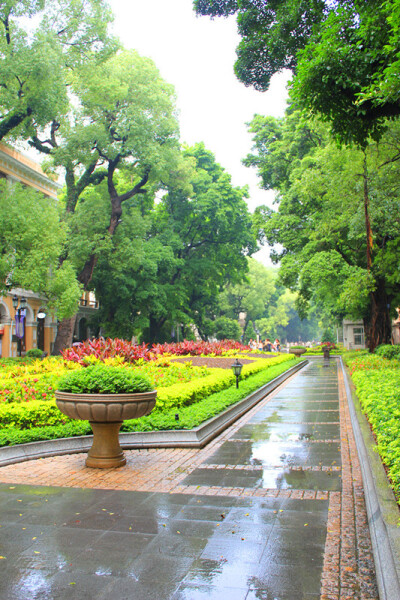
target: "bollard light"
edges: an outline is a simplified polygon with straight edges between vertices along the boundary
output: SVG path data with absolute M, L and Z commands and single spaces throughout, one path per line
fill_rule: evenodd
M 239 379 L 243 365 L 241 364 L 237 358 L 236 358 L 235 362 L 231 367 L 236 378 L 236 388 L 240 387 L 239 386 Z

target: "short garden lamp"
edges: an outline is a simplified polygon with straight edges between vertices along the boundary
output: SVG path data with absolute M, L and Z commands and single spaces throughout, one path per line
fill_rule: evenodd
M 236 358 L 235 362 L 231 367 L 236 378 L 236 388 L 240 387 L 239 386 L 239 379 L 243 365 L 241 364 L 237 358 Z
M 26 315 L 27 301 L 25 297 L 21 297 L 20 300 L 15 294 L 12 299 L 12 303 L 15 313 L 15 325 L 16 333 L 18 348 L 18 355 L 21 356 L 22 352 L 22 340 L 25 334 L 25 323 Z

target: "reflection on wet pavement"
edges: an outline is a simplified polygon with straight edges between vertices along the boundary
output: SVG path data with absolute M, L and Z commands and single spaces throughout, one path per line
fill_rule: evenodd
M 244 425 L 240 428 L 207 459 L 203 465 L 193 471 L 184 481 L 185 485 L 220 486 L 227 488 L 250 488 L 275 490 L 341 491 L 341 464 L 337 370 L 336 362 L 332 361 L 327 369 L 316 361 L 299 374 L 267 403 Z M 326 534 L 326 503 L 313 499 L 305 507 L 304 500 L 298 501 L 297 510 L 288 510 L 286 505 L 264 514 L 258 525 L 266 545 L 260 562 L 258 558 L 260 539 L 253 531 L 255 546 L 247 559 L 256 561 L 259 569 L 255 569 L 247 600 L 254 598 L 284 598 L 288 600 L 319 598 L 320 578 L 322 571 L 322 560 Z M 206 598 L 205 592 L 193 595 L 193 586 L 206 585 L 207 581 L 203 571 L 214 561 L 214 578 L 222 586 L 246 587 L 242 579 L 243 571 L 236 562 L 235 549 L 218 543 L 202 555 L 203 560 L 196 564 L 194 571 L 186 580 L 190 587 L 180 598 Z M 230 558 L 228 568 L 215 561 L 227 553 Z M 240 531 L 245 540 L 247 532 L 245 525 L 247 519 L 240 519 Z M 219 532 L 230 530 L 229 523 L 224 522 Z
M 244 426 L 239 429 L 206 460 L 205 465 L 215 465 L 215 470 L 201 468 L 195 469 L 183 482 L 188 485 L 220 485 L 226 487 L 251 487 L 273 489 L 298 489 L 336 491 L 341 490 L 341 477 L 340 468 L 341 462 L 339 416 L 339 406 L 336 362 L 332 361 L 328 369 L 315 362 L 302 371 L 255 414 Z M 252 466 L 255 471 L 244 471 L 244 466 Z M 313 399 L 309 392 L 313 391 Z
M 278 598 L 311 598 L 319 593 L 322 557 L 324 548 L 328 501 L 312 501 L 283 498 L 237 498 L 137 492 L 121 492 L 21 486 L 10 486 L 1 484 L 0 493 L 2 525 L 1 529 L 0 596 L 3 600 L 64 599 L 108 599 L 139 598 L 143 600 L 179 600 L 183 598 L 268 598 L 267 592 Z

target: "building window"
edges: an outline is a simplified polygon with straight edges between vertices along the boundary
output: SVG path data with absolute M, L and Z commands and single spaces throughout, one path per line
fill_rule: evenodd
M 354 327 L 353 329 L 353 333 L 354 345 L 360 346 L 364 346 L 364 328 L 362 327 Z

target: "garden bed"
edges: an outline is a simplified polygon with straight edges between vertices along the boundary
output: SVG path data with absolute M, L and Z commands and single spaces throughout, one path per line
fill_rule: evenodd
M 398 502 L 400 501 L 400 363 L 398 359 L 387 359 L 381 356 L 368 354 L 363 352 L 345 354 L 344 360 L 349 370 L 361 408 L 367 418 L 376 441 L 379 454 L 387 473 Z
M 187 356 L 185 357 L 177 357 L 172 359 L 172 362 L 190 362 L 194 366 L 206 366 L 212 368 L 217 368 L 230 369 L 233 363 L 233 358 L 217 357 L 213 357 Z M 249 358 L 244 358 L 240 356 L 239 360 L 243 365 L 253 363 L 257 359 L 263 359 L 274 358 L 274 356 L 270 355 L 269 356 L 261 355 L 248 354 Z
M 185 357 L 184 361 L 173 362 L 171 357 L 162 357 L 157 360 L 139 361 L 135 364 L 126 363 L 118 357 L 104 359 L 105 364 L 116 364 L 148 377 L 158 392 L 157 404 L 149 421 L 147 417 L 131 422 L 126 420 L 121 428 L 126 431 L 141 430 L 146 431 L 181 428 L 189 429 L 220 412 L 240 398 L 261 386 L 292 366 L 294 357 L 286 355 L 276 355 L 267 361 L 258 355 L 254 360 L 243 358 L 243 366 L 240 391 L 235 389 L 235 378 L 230 368 L 234 359 L 231 354 L 225 357 Z M 41 440 L 84 435 L 91 433 L 89 424 L 85 421 L 75 421 L 60 413 L 55 404 L 54 391 L 57 387 L 57 381 L 66 371 L 85 368 L 77 362 L 55 360 L 50 358 L 27 365 L 13 366 L 3 371 L 0 383 L 0 396 L 4 399 L 0 409 L 0 446 L 8 446 Z M 90 365 L 102 361 L 94 356 L 78 357 Z M 174 418 L 178 412 L 180 416 L 178 424 Z M 193 361 L 198 361 L 199 366 L 193 365 Z M 243 353 L 237 353 L 241 360 Z
M 233 390 L 236 395 L 227 402 L 227 393 L 205 400 L 197 418 L 200 425 L 185 429 L 168 429 L 124 432 L 120 433 L 120 444 L 124 449 L 135 448 L 186 447 L 198 448 L 202 447 L 275 389 L 285 380 L 305 365 L 308 361 L 299 361 L 295 360 L 290 362 L 290 366 L 279 375 L 272 377 L 273 373 L 269 372 L 270 381 L 259 386 L 261 372 L 251 377 L 241 389 Z M 92 435 L 79 436 L 74 437 L 48 440 L 22 444 L 0 448 L 0 466 L 17 463 L 26 460 L 51 456 L 84 452 L 88 451 L 92 443 Z M 181 412 L 184 421 L 188 424 L 188 419 L 195 406 L 191 406 Z M 283 363 L 274 368 L 275 374 L 283 368 Z M 223 411 L 224 399 L 227 406 Z M 252 393 L 247 392 L 253 388 Z M 208 413 L 210 418 L 205 418 Z

